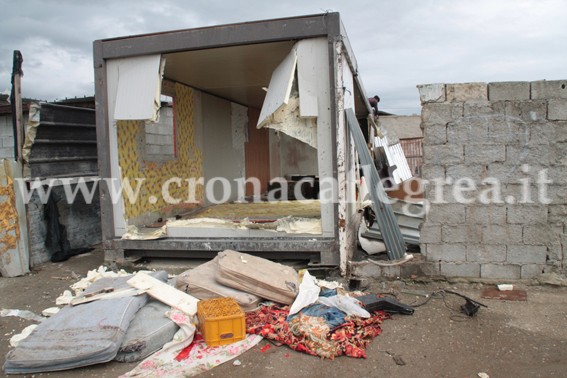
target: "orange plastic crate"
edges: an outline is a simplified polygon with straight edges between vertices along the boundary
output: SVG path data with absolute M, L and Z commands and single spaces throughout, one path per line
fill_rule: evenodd
M 232 298 L 213 298 L 215 299 L 202 300 L 197 303 L 197 315 L 199 323 L 199 329 L 205 341 L 208 346 L 217 346 L 224 345 L 243 340 L 246 336 L 245 316 L 244 313 L 236 301 Z

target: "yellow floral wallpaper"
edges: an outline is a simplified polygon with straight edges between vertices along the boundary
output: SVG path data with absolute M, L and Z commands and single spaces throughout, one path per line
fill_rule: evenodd
M 164 213 L 167 209 L 171 209 L 172 205 L 167 203 L 162 196 L 162 186 L 164 182 L 173 177 L 179 177 L 183 180 L 202 177 L 202 151 L 196 146 L 195 139 L 194 102 L 194 90 L 181 84 L 175 84 L 174 108 L 177 138 L 177 155 L 176 159 L 158 163 L 156 162 L 144 161 L 144 125 L 142 121 L 118 121 L 117 127 L 119 164 L 122 171 L 123 179 L 128 179 L 132 188 L 136 189 L 136 178 L 145 178 L 141 186 L 140 195 L 135 203 L 130 203 L 127 194 L 123 192 L 126 219 L 132 219 L 151 212 Z M 186 202 L 188 198 L 188 184 L 184 180 L 179 188 L 174 182 L 169 187 L 169 192 L 172 197 L 179 198 Z M 204 197 L 202 185 L 198 185 L 196 189 L 195 199 L 201 203 Z M 183 206 L 183 202 L 179 205 Z

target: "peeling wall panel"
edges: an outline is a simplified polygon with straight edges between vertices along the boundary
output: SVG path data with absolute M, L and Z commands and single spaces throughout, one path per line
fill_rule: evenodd
M 295 47 L 273 72 L 265 99 L 258 120 L 258 127 L 261 127 L 263 122 L 281 107 L 288 103 L 294 78 L 297 61 L 297 55 Z
M 154 121 L 157 119 L 160 102 L 161 88 L 161 78 L 163 70 L 161 62 L 161 54 L 119 59 L 118 60 L 118 79 L 116 97 L 116 105 L 114 111 L 114 119 L 119 120 L 150 120 Z

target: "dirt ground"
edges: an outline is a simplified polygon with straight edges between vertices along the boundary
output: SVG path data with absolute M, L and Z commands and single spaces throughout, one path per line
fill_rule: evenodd
M 383 323 L 383 333 L 372 342 L 367 350 L 368 359 L 341 357 L 332 360 L 325 360 L 296 352 L 284 346 L 278 347 L 273 346 L 262 352 L 265 341 L 239 357 L 242 365 L 236 366 L 230 361 L 202 375 L 214 377 L 378 377 L 477 377 L 481 371 L 492 377 L 567 377 L 567 288 L 544 286 L 522 286 L 527 292 L 527 301 L 521 302 L 481 299 L 482 284 L 457 284 L 437 281 L 425 283 L 394 281 L 372 281 L 369 288 L 374 292 L 391 291 L 398 294 L 398 299 L 405 303 L 421 303 L 426 298 L 400 292 L 405 291 L 430 292 L 440 288 L 456 291 L 486 304 L 489 308 L 481 308 L 474 318 L 463 317 L 448 307 L 458 308 L 465 301 L 454 296 L 448 297 L 446 303 L 441 299 L 432 299 L 425 305 L 417 308 L 414 315 L 396 315 Z M 64 263 L 48 263 L 37 268 L 34 273 L 18 278 L 0 278 L 0 308 L 31 310 L 39 315 L 44 308 L 55 306 L 55 298 L 77 280 L 72 276 L 83 275 L 102 264 L 103 256 L 99 249 L 91 253 L 75 257 Z M 64 372 L 35 374 L 34 377 L 116 377 L 132 369 L 136 364 L 113 362 Z M 10 348 L 8 339 L 33 322 L 13 317 L 0 317 L 0 354 L 4 357 Z

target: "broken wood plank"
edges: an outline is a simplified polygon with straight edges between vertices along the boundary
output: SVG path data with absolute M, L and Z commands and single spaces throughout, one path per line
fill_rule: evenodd
M 121 290 L 113 291 L 104 291 L 108 289 L 103 289 L 103 291 L 98 293 L 92 293 L 79 297 L 73 299 L 69 302 L 71 306 L 74 306 L 95 301 L 100 300 L 113 299 L 120 298 L 128 296 L 134 296 L 146 293 L 144 292 L 146 291 L 133 288 L 126 288 Z
M 158 300 L 192 316 L 196 314 L 197 310 L 197 303 L 199 299 L 185 293 L 142 272 L 138 272 L 134 277 L 126 282 L 131 286 L 141 290 L 145 290 L 148 294 Z

